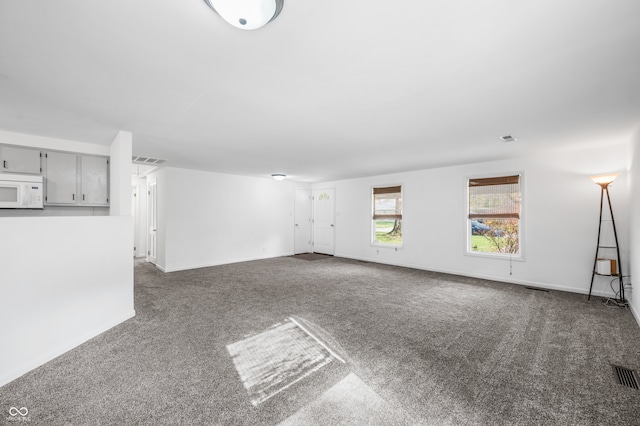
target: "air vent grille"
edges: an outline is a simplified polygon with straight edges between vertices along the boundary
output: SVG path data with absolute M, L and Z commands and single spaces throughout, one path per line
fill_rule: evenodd
M 514 136 L 510 135 L 506 135 L 499 138 L 505 142 L 512 142 L 517 140 Z
M 613 370 L 615 378 L 617 383 L 634 389 L 639 390 L 640 388 L 637 375 L 634 371 L 624 367 L 616 366 L 612 365 Z
M 549 292 L 549 290 L 548 289 L 532 287 L 525 287 L 526 289 L 531 290 L 545 292 Z
M 133 156 L 131 161 L 135 164 L 148 165 L 153 166 L 157 166 L 162 164 L 166 162 L 166 160 L 140 156 Z

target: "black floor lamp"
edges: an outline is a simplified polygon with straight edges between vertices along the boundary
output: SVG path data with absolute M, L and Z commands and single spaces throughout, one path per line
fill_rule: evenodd
M 614 181 L 618 174 L 609 174 L 605 175 L 593 176 L 590 178 L 601 187 L 600 215 L 598 233 L 598 237 L 596 251 L 588 300 L 590 299 L 595 275 L 601 275 L 615 277 L 619 280 L 619 298 L 615 301 L 619 304 L 625 304 L 624 286 L 620 252 L 616 227 L 608 187 Z M 609 246 L 601 245 L 601 239 L 603 208 L 604 198 L 605 192 L 611 217 L 610 221 L 612 225 L 615 242 L 615 246 Z M 605 250 L 610 249 L 615 249 L 617 255 L 615 270 L 610 266 L 608 273 L 598 272 L 597 266 L 601 249 Z M 611 259 L 603 259 L 609 261 Z

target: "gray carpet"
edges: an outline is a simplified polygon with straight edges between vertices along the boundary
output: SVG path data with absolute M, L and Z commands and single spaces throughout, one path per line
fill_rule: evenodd
M 163 274 L 147 263 L 135 267 L 135 305 L 137 316 L 5 386 L 0 389 L 0 422 L 12 423 L 8 407 L 28 407 L 31 424 L 59 425 L 194 424 L 249 425 L 373 424 L 476 425 L 638 425 L 640 417 L 640 392 L 614 382 L 610 363 L 640 370 L 640 330 L 629 310 L 603 306 L 599 298 L 588 302 L 585 295 L 529 290 L 521 286 L 335 258 L 309 263 L 285 257 L 181 272 Z M 334 360 L 254 407 L 226 346 L 269 329 L 291 317 L 297 318 L 315 336 L 347 363 Z
M 301 254 L 297 254 L 289 257 L 291 257 L 292 258 L 311 261 L 330 259 L 334 256 L 318 253 L 303 253 Z

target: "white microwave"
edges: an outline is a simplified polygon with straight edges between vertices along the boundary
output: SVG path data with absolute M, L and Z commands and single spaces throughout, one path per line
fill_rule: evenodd
M 43 209 L 43 176 L 3 174 L 0 174 L 0 208 L 27 209 Z

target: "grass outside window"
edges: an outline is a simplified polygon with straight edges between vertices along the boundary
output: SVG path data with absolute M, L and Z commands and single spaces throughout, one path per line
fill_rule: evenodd
M 402 232 L 401 221 L 375 220 L 374 222 L 375 230 L 375 243 L 384 245 L 401 246 L 402 244 Z

